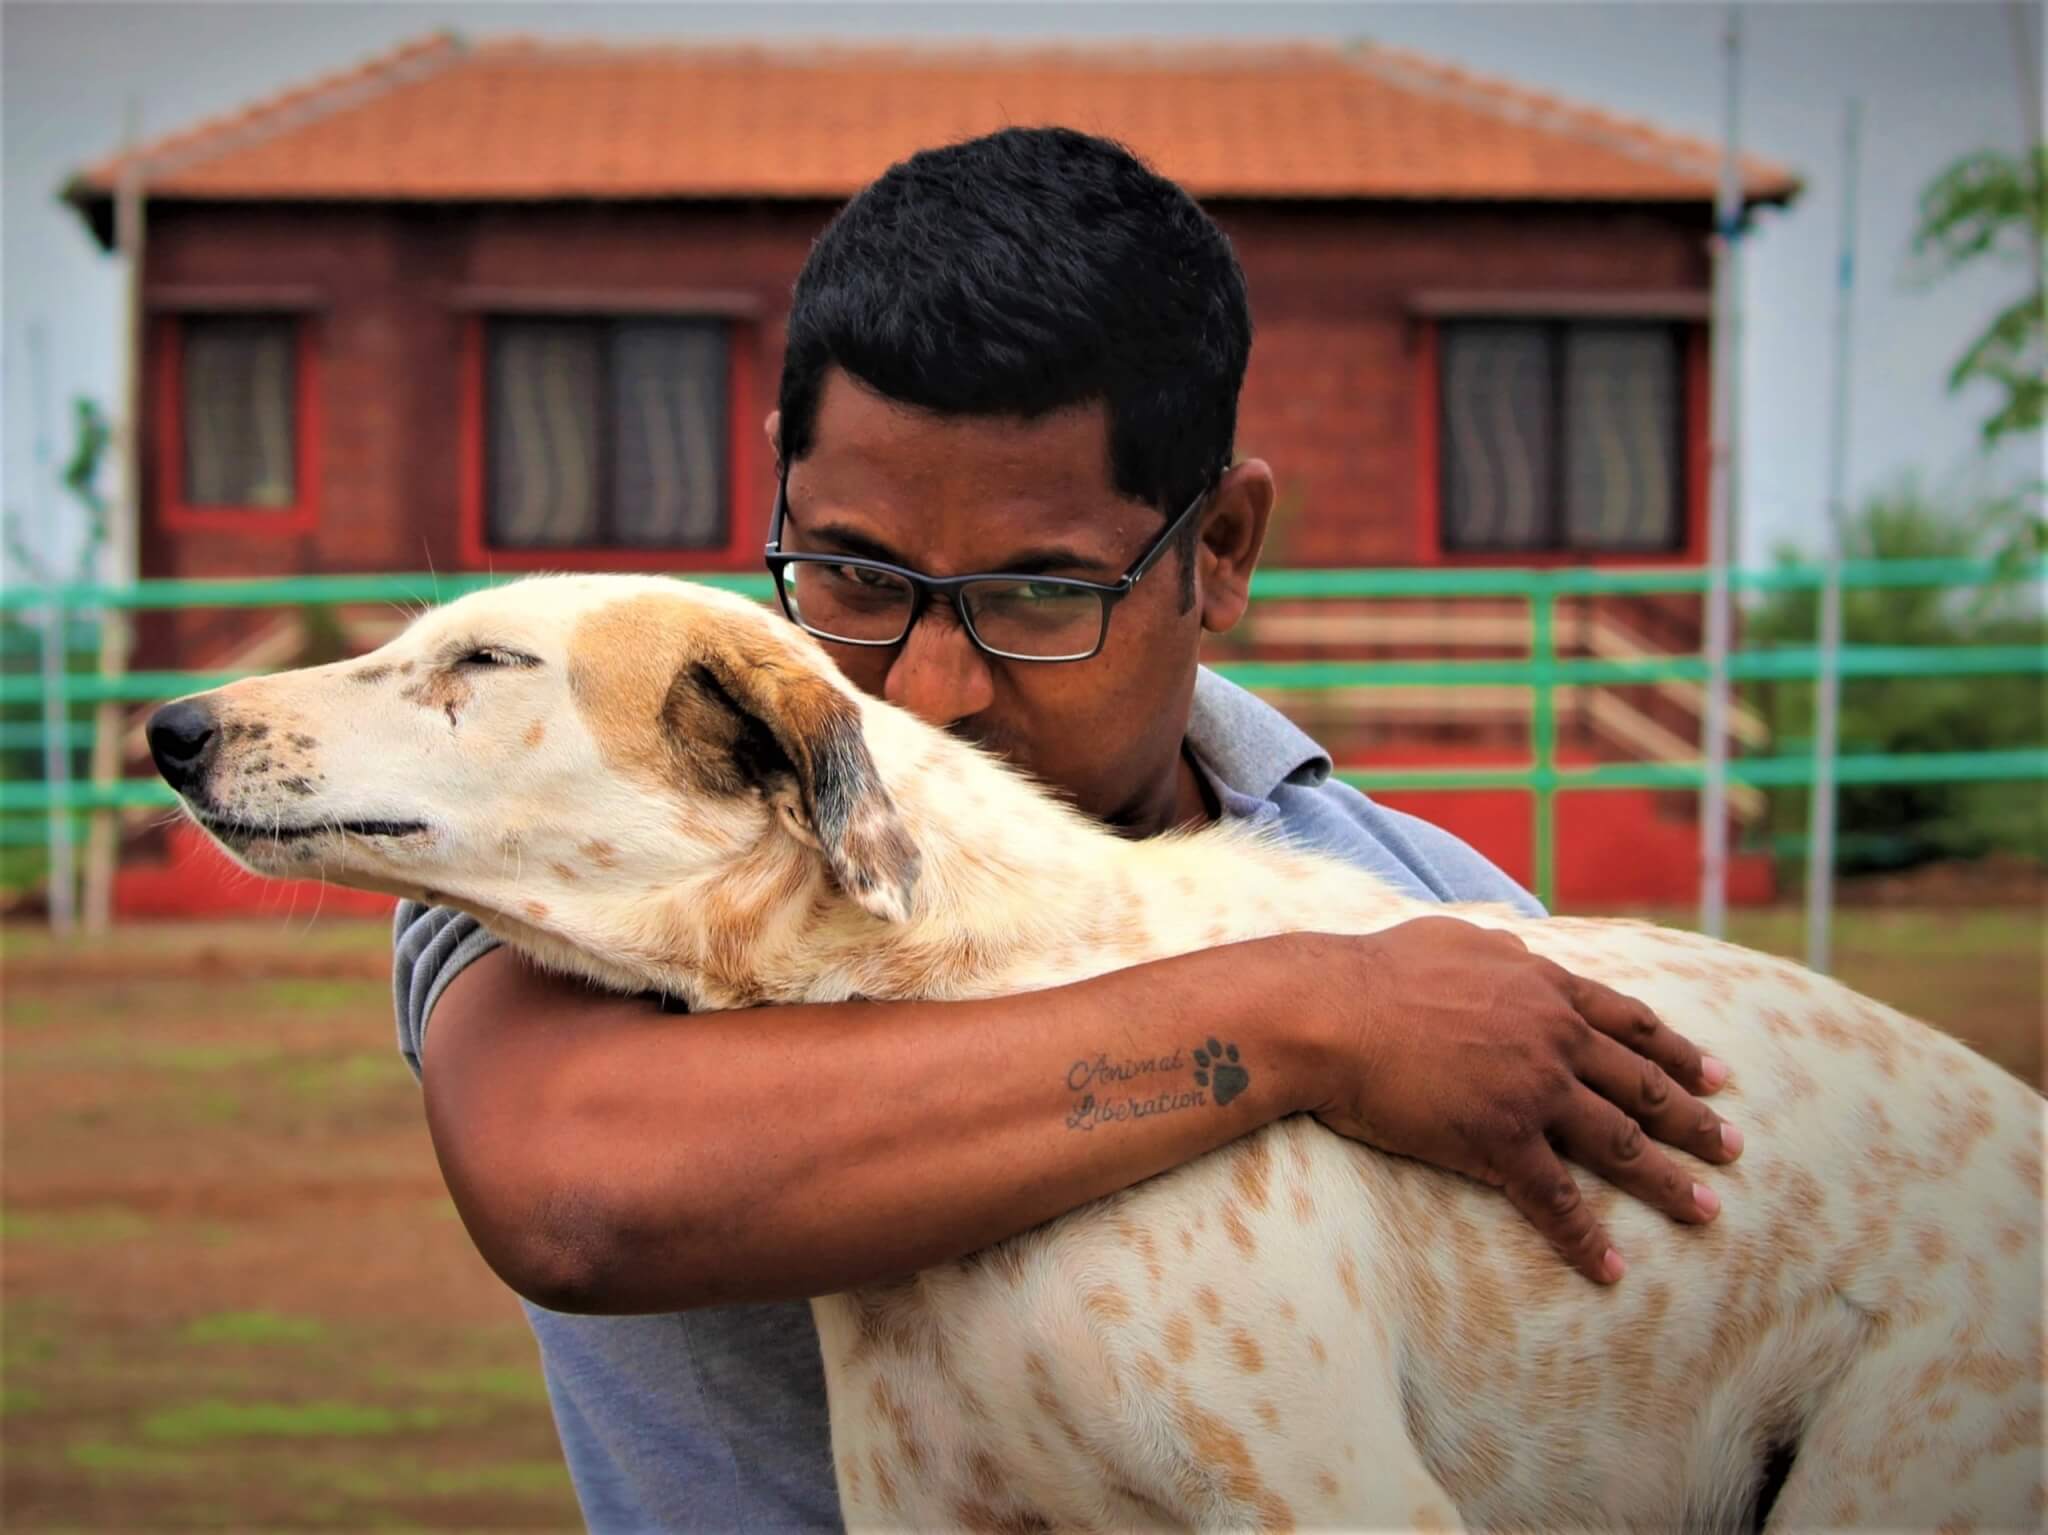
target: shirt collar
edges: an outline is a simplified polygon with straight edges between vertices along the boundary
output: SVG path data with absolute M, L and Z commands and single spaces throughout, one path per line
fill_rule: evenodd
M 1232 790 L 1234 797 L 1264 802 L 1284 783 L 1318 787 L 1330 777 L 1332 760 L 1316 743 L 1277 710 L 1204 666 L 1198 670 L 1186 740 L 1215 787 Z

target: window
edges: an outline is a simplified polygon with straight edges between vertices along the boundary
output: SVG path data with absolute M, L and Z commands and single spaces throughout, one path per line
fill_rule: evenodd
M 178 498 L 183 508 L 287 511 L 299 501 L 298 324 L 292 317 L 257 315 L 192 315 L 181 320 L 178 350 Z
M 721 550 L 730 543 L 728 331 L 726 322 L 697 318 L 493 318 L 485 323 L 484 533 L 490 548 L 513 550 L 594 549 Z
M 1439 343 L 1441 535 L 1445 550 L 1463 553 L 1667 553 L 1685 544 L 1684 334 L 1671 323 L 1491 320 L 1442 322 Z

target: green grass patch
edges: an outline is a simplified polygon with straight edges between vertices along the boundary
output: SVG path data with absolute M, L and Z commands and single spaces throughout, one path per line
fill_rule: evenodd
M 284 1469 L 292 1483 L 365 1503 L 385 1503 L 404 1498 L 474 1496 L 482 1493 L 529 1497 L 537 1495 L 560 1496 L 574 1491 L 564 1463 L 559 1460 L 530 1460 L 491 1462 L 469 1466 L 447 1466 L 428 1463 L 413 1455 L 381 1456 L 369 1463 L 339 1464 L 302 1460 Z
M 537 1369 L 503 1368 L 480 1368 L 434 1372 L 409 1377 L 409 1384 L 429 1392 L 482 1397 L 497 1400 L 544 1405 L 548 1400 L 543 1378 Z
M 318 1321 L 310 1318 L 286 1317 L 263 1311 L 222 1313 L 193 1320 L 183 1331 L 183 1340 L 192 1343 L 299 1343 L 316 1341 L 325 1336 L 326 1328 Z
M 336 979 L 285 979 L 264 983 L 256 992 L 255 1003 L 259 1007 L 306 1011 L 389 1005 L 389 988 L 387 983 Z
M 287 1069 L 284 1079 L 290 1091 L 301 1098 L 324 1100 L 347 1094 L 395 1086 L 401 1078 L 411 1080 L 402 1060 L 395 1051 L 354 1053 L 338 1057 L 318 1058 L 296 1062 Z
M 181 1072 L 214 1073 L 275 1062 L 284 1054 L 277 1044 L 257 1043 L 253 1044 L 218 1044 L 145 1047 L 135 1054 L 139 1063 L 149 1067 Z
M 0 1417 L 13 1417 L 32 1411 L 41 1405 L 41 1393 L 32 1388 L 10 1384 L 0 1384 Z
M 40 1029 L 53 1021 L 55 1015 L 52 1007 L 47 1001 L 36 999 L 22 999 L 8 1002 L 0 1011 L 0 1021 L 10 1028 L 27 1029 Z
M 332 1401 L 301 1404 L 204 1400 L 164 1409 L 146 1416 L 140 1427 L 145 1438 L 164 1443 L 196 1443 L 245 1438 L 352 1438 L 390 1436 L 405 1430 L 437 1427 L 444 1415 L 430 1408 L 399 1411 L 370 1405 Z
M 552 1461 L 520 1461 L 484 1464 L 475 1467 L 439 1469 L 428 1472 L 423 1481 L 424 1491 L 437 1496 L 469 1495 L 480 1493 L 504 1493 L 520 1495 L 566 1491 L 572 1487 L 565 1464 Z
M 98 1441 L 73 1443 L 66 1451 L 67 1459 L 74 1467 L 101 1475 L 165 1477 L 189 1476 L 195 1469 L 190 1457 L 173 1452 Z
M 152 1222 L 124 1206 L 108 1205 L 69 1211 L 0 1210 L 0 1241 L 39 1243 L 67 1246 L 86 1246 L 112 1244 L 136 1239 L 152 1230 Z

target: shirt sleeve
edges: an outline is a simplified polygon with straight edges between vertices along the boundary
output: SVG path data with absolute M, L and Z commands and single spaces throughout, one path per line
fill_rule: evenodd
M 1440 902 L 1472 902 L 1505 904 L 1525 916 L 1547 915 L 1541 904 L 1490 860 L 1459 838 L 1416 816 L 1382 806 L 1345 782 L 1332 778 L 1309 791 L 1320 810 L 1338 812 L 1360 834 L 1365 845 L 1354 857 L 1370 868 L 1390 858 L 1404 877 L 1395 882 L 1418 889 Z M 1317 838 L 1332 852 L 1345 853 L 1333 838 Z
M 399 903 L 393 921 L 393 988 L 399 1050 L 417 1079 L 421 1073 L 425 1035 L 432 1009 L 447 985 L 471 963 L 500 946 L 500 941 L 483 928 L 475 917 L 453 910 L 406 901 Z

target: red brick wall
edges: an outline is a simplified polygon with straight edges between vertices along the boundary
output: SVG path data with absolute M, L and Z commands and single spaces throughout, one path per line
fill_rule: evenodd
M 831 211 L 818 206 L 575 206 L 489 209 L 433 208 L 166 206 L 152 211 L 147 275 L 153 291 L 286 287 L 314 292 L 320 369 L 321 517 L 315 533 L 281 537 L 166 531 L 152 514 L 143 528 L 144 571 L 153 576 L 463 567 L 458 541 L 461 289 L 641 293 L 716 290 L 746 295 L 758 314 L 735 338 L 754 349 L 753 398 L 734 405 L 750 431 L 773 406 L 789 294 L 809 244 Z M 1249 275 L 1257 333 L 1240 419 L 1239 450 L 1274 465 L 1282 503 L 1269 564 L 1409 564 L 1417 557 L 1416 294 L 1431 290 L 1706 290 L 1705 216 L 1651 210 L 1227 205 L 1216 210 Z M 764 522 L 773 487 L 769 456 L 757 453 L 739 499 L 743 516 Z M 146 452 L 147 506 L 162 505 L 155 469 Z

